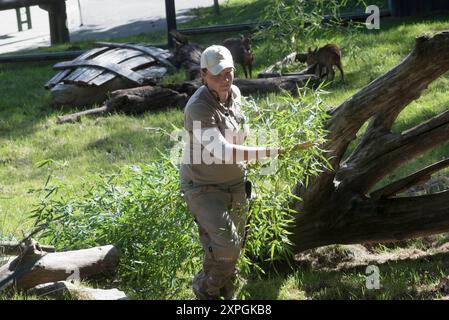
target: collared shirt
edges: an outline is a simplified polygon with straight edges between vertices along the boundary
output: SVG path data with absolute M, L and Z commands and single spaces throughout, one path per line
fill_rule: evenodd
M 241 96 L 240 91 L 237 86 L 232 85 L 230 97 L 227 103 L 220 103 L 217 99 L 206 86 L 200 87 L 189 100 L 184 111 L 184 125 L 185 129 L 188 133 L 188 137 L 184 149 L 183 162 L 180 169 L 181 185 L 181 189 L 186 189 L 190 185 L 207 185 L 214 184 L 218 185 L 222 184 L 227 185 L 238 183 L 244 181 L 246 173 L 245 165 L 243 162 L 237 163 L 216 163 L 208 164 L 204 163 L 202 158 L 200 163 L 195 163 L 193 155 L 194 149 L 194 140 L 193 136 L 194 120 L 200 122 L 201 129 L 217 127 L 228 142 L 242 144 L 243 140 L 242 136 L 245 119 L 244 115 L 241 109 Z M 238 141 L 229 141 L 226 130 L 232 130 Z M 201 146 L 201 154 L 205 148 Z

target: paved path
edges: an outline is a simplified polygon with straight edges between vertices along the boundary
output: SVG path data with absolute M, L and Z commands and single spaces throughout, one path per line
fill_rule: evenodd
M 68 24 L 71 40 L 78 40 L 114 37 L 124 37 L 132 35 L 160 30 L 166 28 L 165 11 L 165 0 L 67 0 L 67 6 Z M 0 54 L 50 45 L 50 41 L 48 21 L 48 13 L 37 6 L 31 8 L 32 29 L 18 32 L 15 10 L 0 11 Z M 213 0 L 175 0 L 178 22 L 188 19 L 185 13 L 187 9 L 213 5 Z M 226 1 L 220 0 L 220 4 Z

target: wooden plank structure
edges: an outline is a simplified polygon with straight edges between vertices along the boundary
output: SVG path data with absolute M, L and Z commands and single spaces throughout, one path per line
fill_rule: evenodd
M 175 71 L 176 67 L 172 63 L 173 55 L 167 50 L 145 44 L 97 42 L 97 47 L 83 53 L 71 61 L 66 61 L 55 64 L 53 68 L 59 72 L 50 79 L 44 86 L 51 90 L 52 104 L 56 106 L 66 106 L 70 107 L 89 106 L 98 103 L 102 103 L 107 97 L 108 93 L 120 89 L 131 88 L 149 84 L 154 84 L 168 72 Z
M 56 44 L 68 42 L 70 41 L 69 32 L 67 26 L 67 20 L 66 7 L 65 0 L 0 0 L 0 11 L 7 10 L 16 9 L 24 7 L 36 6 L 37 5 L 42 9 L 47 11 L 49 16 L 50 36 L 51 44 Z
M 119 76 L 136 86 L 142 85 L 160 78 L 166 74 L 169 69 L 174 70 L 176 69 L 168 59 L 173 55 L 166 50 L 143 44 L 117 43 L 97 42 L 98 47 L 84 53 L 73 60 L 58 63 L 54 65 L 54 70 L 62 70 L 45 84 L 45 88 L 50 89 L 59 83 L 72 84 L 76 84 L 82 86 L 94 86 L 98 87 Z

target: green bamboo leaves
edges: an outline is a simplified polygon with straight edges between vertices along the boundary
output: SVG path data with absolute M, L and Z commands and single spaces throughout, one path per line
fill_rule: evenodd
M 275 165 L 271 164 L 271 171 L 266 170 L 261 174 L 261 170 L 268 163 L 253 163 L 249 165 L 250 169 L 249 175 L 254 187 L 255 195 L 249 215 L 249 232 L 243 260 L 240 267 L 245 270 L 263 270 L 263 266 L 278 261 L 289 262 L 293 255 L 289 229 L 294 225 L 294 212 L 289 206 L 293 200 L 301 200 L 292 193 L 292 188 L 298 183 L 306 186 L 310 178 L 323 170 L 328 165 L 325 152 L 317 145 L 306 150 L 298 151 L 280 159 L 275 159 Z M 325 123 L 328 118 L 325 106 L 321 97 L 324 92 L 321 88 L 317 90 L 305 89 L 298 91 L 298 96 L 294 97 L 287 95 L 280 97 L 255 100 L 247 100 L 244 104 L 244 109 L 251 126 L 251 132 L 275 132 L 276 141 L 266 141 L 271 145 L 289 148 L 300 142 L 309 140 L 316 141 L 324 139 L 326 132 L 323 128 Z
M 159 162 L 152 162 L 147 165 L 125 167 L 116 174 L 98 177 L 95 187 L 89 189 L 86 185 L 85 191 L 70 199 L 49 199 L 43 189 L 42 201 L 35 211 L 35 216 L 40 225 L 47 226 L 42 236 L 46 241 L 54 244 L 60 249 L 76 249 L 99 245 L 114 244 L 121 250 L 121 259 L 118 276 L 127 293 L 135 298 L 150 299 L 172 298 L 177 296 L 182 287 L 187 287 L 191 276 L 199 267 L 201 254 L 196 227 L 179 192 L 178 183 L 178 171 L 167 158 Z

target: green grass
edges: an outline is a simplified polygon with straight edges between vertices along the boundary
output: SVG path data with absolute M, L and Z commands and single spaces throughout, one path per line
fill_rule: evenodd
M 39 196 L 28 191 L 41 187 L 51 172 L 56 182 L 66 186 L 59 197 L 69 197 L 80 193 L 81 186 L 91 183 L 98 174 L 114 172 L 125 165 L 143 163 L 159 158 L 157 149 L 166 150 L 173 143 L 159 131 L 145 129 L 155 127 L 171 130 L 173 124 L 178 127 L 182 127 L 182 111 L 178 109 L 165 110 L 134 117 L 119 115 L 96 119 L 84 118 L 81 123 L 59 125 L 55 124 L 56 116 L 74 111 L 55 109 L 49 106 L 50 96 L 42 85 L 55 74 L 50 63 L 0 64 L 0 238 L 21 238 L 31 225 L 27 218 Z M 447 275 L 447 264 L 443 257 L 431 261 L 391 263 L 381 267 L 383 289 L 379 291 L 365 291 L 364 286 L 364 270 L 353 270 L 342 272 L 319 272 L 312 270 L 298 270 L 293 273 L 284 273 L 261 280 L 248 278 L 240 286 L 240 297 L 254 299 L 344 299 L 361 298 L 392 299 L 425 298 L 430 295 L 420 295 L 413 291 L 413 287 L 433 284 L 443 275 Z M 315 39 L 300 39 L 296 45 L 298 50 L 305 51 L 308 47 L 333 42 L 338 43 L 343 50 L 343 63 L 347 79 L 344 84 L 338 81 L 328 86 L 329 94 L 324 98 L 329 105 L 336 106 L 400 62 L 412 50 L 415 36 L 447 29 L 448 15 L 429 18 L 387 19 L 381 21 L 381 29 L 377 31 L 362 30 L 349 34 L 340 28 L 330 29 Z M 420 98 L 403 111 L 394 127 L 394 131 L 399 132 L 411 127 L 447 109 L 449 97 L 446 92 L 449 84 L 449 78 L 447 74 L 432 84 Z M 259 21 L 263 18 L 263 9 L 269 0 L 233 0 L 225 3 L 221 8 L 222 14 L 216 18 L 211 8 L 191 11 L 199 17 L 178 27 L 183 28 L 227 23 Z M 404 166 L 378 184 L 381 185 L 410 173 L 424 166 L 446 157 L 449 152 L 449 145 L 445 144 Z M 260 37 L 254 37 L 253 44 L 256 58 L 253 75 L 283 57 L 274 55 L 270 52 L 276 44 L 264 42 Z M 123 39 L 100 39 L 114 41 L 143 42 L 156 44 L 165 42 L 165 32 L 144 34 Z M 191 41 L 206 45 L 219 42 L 236 33 L 221 33 L 192 37 Z M 182 288 L 179 298 L 193 298 L 189 288 Z M 92 46 L 92 40 L 71 44 L 86 49 Z M 70 45 L 61 45 L 41 51 L 58 51 L 66 49 Z M 48 159 L 56 161 L 50 166 L 38 167 L 39 163 Z M 427 278 L 422 276 L 423 270 L 428 270 Z M 237 76 L 242 76 L 242 72 L 238 66 Z M 178 82 L 183 76 L 175 75 Z
M 360 299 L 369 300 L 397 300 L 420 299 L 439 299 L 442 294 L 438 289 L 438 285 L 441 279 L 448 276 L 447 268 L 448 253 L 443 253 L 434 256 L 415 260 L 394 261 L 378 265 L 380 289 L 368 289 L 366 285 L 366 266 L 355 267 L 337 271 L 328 271 L 312 269 L 308 267 L 301 267 L 292 272 L 282 272 L 262 280 L 258 279 L 246 279 L 244 283 L 240 283 L 238 294 L 239 298 L 252 299 L 281 299 L 346 300 Z

